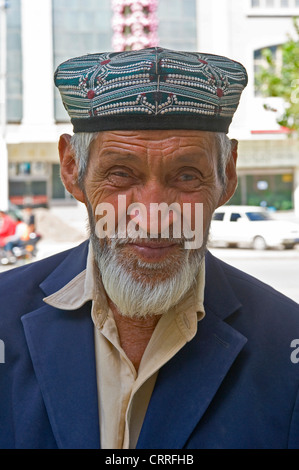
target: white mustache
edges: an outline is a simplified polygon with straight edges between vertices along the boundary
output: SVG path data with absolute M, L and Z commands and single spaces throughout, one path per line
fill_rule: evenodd
M 179 246 L 183 246 L 185 241 L 186 241 L 186 237 L 182 234 L 180 238 L 175 238 L 169 235 L 169 231 L 165 231 L 160 233 L 155 237 L 151 236 L 145 231 L 143 229 L 139 228 L 138 232 L 138 236 L 136 236 L 136 232 L 131 230 L 128 226 L 128 229 L 124 232 L 118 231 L 108 238 L 111 240 L 111 247 L 116 247 L 122 245 L 133 244 L 141 239 L 146 245 L 146 242 L 152 242 L 150 243 L 156 242 L 158 246 L 160 242 L 169 242 L 177 244 Z

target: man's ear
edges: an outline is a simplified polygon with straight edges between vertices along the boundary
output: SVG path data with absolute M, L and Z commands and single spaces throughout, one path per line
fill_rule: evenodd
M 226 165 L 226 170 L 225 168 L 226 176 L 226 184 L 225 186 L 217 207 L 218 207 L 228 202 L 235 192 L 237 185 L 237 175 L 236 168 L 238 153 L 238 141 L 232 138 L 231 143 L 231 153 Z
M 64 185 L 67 190 L 79 201 L 84 203 L 85 199 L 84 194 L 78 183 L 78 168 L 76 163 L 74 151 L 70 142 L 71 138 L 70 134 L 63 134 L 60 138 L 58 146 L 60 161 L 60 166 L 61 178 Z

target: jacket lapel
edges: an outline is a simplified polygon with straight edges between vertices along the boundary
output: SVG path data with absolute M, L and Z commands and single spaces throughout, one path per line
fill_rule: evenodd
M 238 309 L 240 305 L 217 261 L 207 254 L 205 303 L 206 317 L 199 322 L 197 336 L 189 343 L 168 363 L 163 367 L 159 373 L 155 388 L 148 408 L 137 446 L 139 448 L 163 448 L 174 449 L 183 448 L 192 432 L 199 422 L 220 386 L 231 366 L 247 340 L 244 336 L 222 320 Z
M 35 371 L 47 410 L 52 429 L 59 448 L 98 448 L 100 443 L 98 413 L 96 376 L 94 346 L 93 325 L 90 315 L 90 303 L 86 303 L 82 308 L 72 311 L 63 311 L 44 304 L 41 308 L 27 314 L 22 317 L 26 338 Z M 87 245 L 78 248 L 71 252 L 57 268 L 41 285 L 46 295 L 52 294 L 85 268 Z

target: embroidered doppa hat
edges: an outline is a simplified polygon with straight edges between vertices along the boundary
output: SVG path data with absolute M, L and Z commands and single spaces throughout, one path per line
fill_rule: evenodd
M 225 57 L 204 53 L 175 51 L 157 47 L 134 51 L 108 52 L 86 55 L 68 60 L 60 65 L 55 72 L 55 84 L 59 89 L 63 103 L 70 117 L 75 132 L 94 132 L 108 130 L 158 129 L 194 129 L 227 133 L 234 114 L 238 106 L 241 94 L 247 83 L 247 74 L 245 68 L 239 63 Z

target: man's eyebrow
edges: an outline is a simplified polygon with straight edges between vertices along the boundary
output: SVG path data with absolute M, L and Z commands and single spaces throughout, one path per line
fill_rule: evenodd
M 140 159 L 134 154 L 128 152 L 122 152 L 104 151 L 101 156 L 106 158 L 108 157 L 116 160 L 125 162 L 126 161 L 136 161 Z
M 177 156 L 174 160 L 175 163 L 191 163 L 189 162 L 195 163 L 205 157 L 205 153 L 203 152 L 194 153 L 194 152 L 190 153 L 182 154 Z

